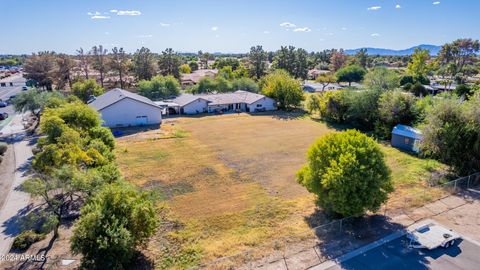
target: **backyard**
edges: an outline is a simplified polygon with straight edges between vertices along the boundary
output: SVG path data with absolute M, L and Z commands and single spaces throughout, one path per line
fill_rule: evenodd
M 239 114 L 199 117 L 187 117 L 166 119 L 160 129 L 141 132 L 119 138 L 117 142 L 117 152 L 118 162 L 126 179 L 145 190 L 149 190 L 157 201 L 162 221 L 160 229 L 144 252 L 153 259 L 158 268 L 183 268 L 200 263 L 205 263 L 220 257 L 233 255 L 246 250 L 262 247 L 266 243 L 287 237 L 293 241 L 313 236 L 311 228 L 332 220 L 315 207 L 314 197 L 295 181 L 295 172 L 306 162 L 306 151 L 315 139 L 336 129 L 301 115 L 277 113 L 255 115 Z M 442 164 L 432 160 L 420 159 L 392 148 L 386 144 L 381 144 L 391 171 L 396 190 L 391 196 L 395 202 L 404 196 L 424 190 L 432 176 L 446 169 Z M 431 198 L 430 194 L 422 193 L 421 201 Z

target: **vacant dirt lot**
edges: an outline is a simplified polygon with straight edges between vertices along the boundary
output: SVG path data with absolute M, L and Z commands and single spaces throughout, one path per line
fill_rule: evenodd
M 148 252 L 159 268 L 184 267 L 247 250 L 278 238 L 288 237 L 295 241 L 311 234 L 311 227 L 329 221 L 315 208 L 314 197 L 295 182 L 295 172 L 306 162 L 306 151 L 316 138 L 335 130 L 323 124 L 298 115 L 276 114 L 249 115 L 245 114 L 167 119 L 160 130 L 154 130 L 123 137 L 118 140 L 118 161 L 127 180 L 152 192 L 162 208 L 163 222 L 157 237 L 151 241 Z M 422 160 L 383 145 L 396 186 L 400 187 L 394 196 L 400 196 L 404 193 L 422 189 L 433 171 L 443 169 L 442 165 L 432 161 Z

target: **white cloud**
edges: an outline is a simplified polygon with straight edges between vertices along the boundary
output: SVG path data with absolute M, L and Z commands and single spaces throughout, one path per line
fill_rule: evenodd
M 311 32 L 311 29 L 307 27 L 302 27 L 304 28 L 296 28 L 292 31 L 297 32 Z
M 164 27 L 168 27 L 172 25 L 169 23 L 160 23 L 160 26 Z
M 91 16 L 100 15 L 101 15 L 101 13 L 97 11 L 93 12 L 87 12 L 87 15 Z
M 373 6 L 366 9 L 372 11 L 380 10 L 381 8 L 381 6 Z
M 151 38 L 154 36 L 150 34 L 145 34 L 147 35 L 140 35 L 137 37 L 142 38 Z
M 136 10 L 117 10 L 116 14 L 120 16 L 137 16 L 141 15 L 141 12 Z
M 394 7 L 397 9 L 401 9 L 401 5 L 398 4 Z
M 110 16 L 96 15 L 92 16 L 91 15 L 91 19 L 110 19 Z
M 346 31 L 348 29 L 346 27 L 342 27 L 341 30 Z
M 437 5 L 441 3 L 438 1 L 436 1 L 431 4 L 436 5 Z
M 373 33 L 369 36 L 374 37 L 378 37 L 381 35 L 378 33 Z
M 331 32 L 328 33 L 325 33 L 325 35 L 332 36 L 335 34 Z
M 270 32 L 266 30 L 262 32 L 265 34 L 270 34 Z
M 292 23 L 288 22 L 284 22 L 279 25 L 282 27 L 291 28 L 296 27 L 296 25 Z
M 112 13 L 117 13 L 119 11 L 115 9 L 113 9 L 109 11 Z
M 218 26 L 214 26 L 212 27 L 211 28 L 212 31 L 216 31 L 220 28 Z

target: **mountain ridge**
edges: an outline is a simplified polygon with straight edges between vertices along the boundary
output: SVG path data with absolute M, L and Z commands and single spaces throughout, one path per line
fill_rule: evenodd
M 367 49 L 367 54 L 371 55 L 392 56 L 405 56 L 413 54 L 415 49 L 418 48 L 423 49 L 427 49 L 430 51 L 430 55 L 438 55 L 439 52 L 441 48 L 441 46 L 434 45 L 428 44 L 422 44 L 420 45 L 415 46 L 405 49 L 401 50 L 397 50 L 382 48 L 365 47 L 361 48 L 345 50 L 345 53 L 349 55 L 353 55 L 357 53 L 359 50 L 363 49 Z

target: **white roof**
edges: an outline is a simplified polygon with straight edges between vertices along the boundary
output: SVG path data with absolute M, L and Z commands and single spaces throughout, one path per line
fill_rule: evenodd
M 412 127 L 404 125 L 398 124 L 393 128 L 392 133 L 393 134 L 402 136 L 417 139 L 422 139 L 423 136 L 421 131 Z
M 159 108 L 159 106 L 149 99 L 145 97 L 119 88 L 115 88 L 103 94 L 88 104 L 90 106 L 94 108 L 99 111 L 117 102 L 126 98 L 129 98 L 146 104 L 152 106 Z
M 239 90 L 232 93 L 208 94 L 201 94 L 197 95 L 189 94 L 183 94 L 172 101 L 180 106 L 184 106 L 198 99 L 203 99 L 209 102 L 209 105 L 217 105 L 238 103 L 242 103 L 251 104 L 263 98 L 266 98 L 266 96 L 242 90 Z
M 425 225 L 415 229 L 415 230 L 409 232 L 412 237 L 420 244 L 424 247 L 428 249 L 432 249 L 440 246 L 444 241 L 448 241 L 459 237 L 460 236 L 456 233 L 441 226 L 436 224 L 432 223 Z

